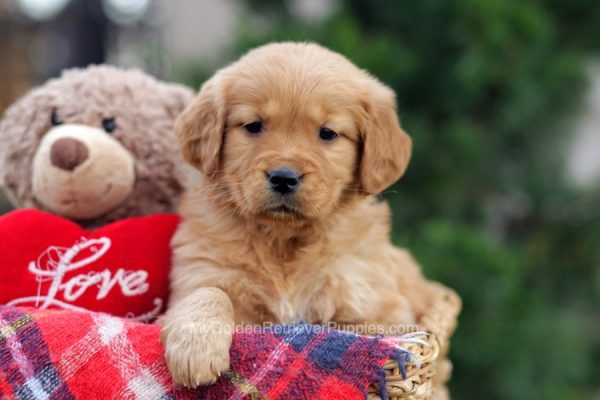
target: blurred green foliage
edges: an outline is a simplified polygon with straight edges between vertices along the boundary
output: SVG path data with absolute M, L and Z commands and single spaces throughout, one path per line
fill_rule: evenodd
M 571 188 L 564 175 L 565 149 L 587 85 L 583 62 L 600 49 L 600 3 L 593 0 L 407 0 L 349 0 L 341 3 L 335 15 L 320 22 L 302 21 L 285 1 L 246 0 L 238 44 L 229 53 L 230 60 L 255 45 L 276 40 L 313 40 L 340 52 L 397 90 L 402 124 L 414 139 L 414 154 L 407 175 L 385 195 L 394 209 L 394 241 L 411 249 L 429 276 L 457 289 L 465 303 L 450 353 L 456 369 L 450 387 L 454 399 L 600 399 L 600 189 Z M 197 85 L 211 72 L 196 65 L 186 80 Z

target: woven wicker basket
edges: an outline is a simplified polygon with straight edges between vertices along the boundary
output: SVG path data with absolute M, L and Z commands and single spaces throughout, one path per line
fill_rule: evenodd
M 407 378 L 403 380 L 396 361 L 388 361 L 384 366 L 386 374 L 387 390 L 390 400 L 397 400 L 406 399 L 413 400 L 430 399 L 441 400 L 450 398 L 444 383 L 449 379 L 452 367 L 450 362 L 446 357 L 448 350 L 450 337 L 454 331 L 461 306 L 461 301 L 457 294 L 450 289 L 440 286 L 440 294 L 427 313 L 423 316 L 419 322 L 420 329 L 430 334 L 425 340 L 428 345 L 409 343 L 403 347 L 417 356 L 420 362 L 419 369 L 414 364 L 406 367 Z M 369 388 L 368 400 L 381 400 L 380 391 L 378 385 L 374 384 Z

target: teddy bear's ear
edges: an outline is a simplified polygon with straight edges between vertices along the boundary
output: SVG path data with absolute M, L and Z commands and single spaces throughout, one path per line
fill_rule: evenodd
M 209 177 L 213 176 L 218 169 L 225 125 L 225 107 L 221 90 L 219 75 L 218 74 L 203 84 L 198 95 L 177 119 L 175 127 L 182 151 L 183 157 L 192 165 Z
M 194 90 L 182 85 L 169 83 L 164 85 L 161 98 L 165 103 L 165 107 L 168 114 L 174 119 L 190 104 L 194 97 Z
M 20 207 L 36 207 L 31 185 L 32 160 L 42 136 L 50 127 L 53 98 L 51 91 L 44 86 L 29 92 L 9 107 L 0 120 L 0 185 L 14 205 Z

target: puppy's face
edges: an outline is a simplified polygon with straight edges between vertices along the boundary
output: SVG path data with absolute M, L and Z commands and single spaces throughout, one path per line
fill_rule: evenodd
M 231 190 L 235 203 L 243 213 L 268 218 L 314 218 L 327 215 L 342 201 L 359 188 L 355 185 L 359 148 L 359 132 L 355 121 L 361 117 L 361 109 L 345 81 L 324 76 L 323 72 L 314 73 L 307 68 L 305 75 L 294 83 L 294 70 L 284 71 L 278 77 L 275 70 L 257 71 L 253 74 L 245 74 L 231 83 L 230 92 L 234 94 L 228 108 L 222 156 L 223 179 Z M 316 81 L 320 81 L 319 85 L 311 86 Z
M 230 199 L 239 213 L 245 217 L 275 222 L 300 220 L 323 219 L 352 198 L 361 194 L 379 192 L 399 178 L 405 169 L 410 153 L 410 139 L 400 128 L 396 115 L 393 92 L 343 57 L 316 45 L 283 43 L 265 46 L 251 52 L 236 63 L 220 71 L 203 86 L 196 100 L 180 117 L 177 123 L 177 130 L 186 159 L 205 173 Z

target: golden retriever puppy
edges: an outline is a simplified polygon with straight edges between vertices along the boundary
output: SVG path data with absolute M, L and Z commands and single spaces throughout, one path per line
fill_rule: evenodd
M 379 324 L 386 329 L 394 324 L 411 324 L 427 307 L 434 285 L 427 282 L 407 252 L 394 247 L 390 241 L 390 213 L 387 205 L 373 197 L 401 177 L 411 155 L 411 140 L 398 123 L 394 92 L 342 56 L 317 45 L 301 43 L 279 43 L 259 47 L 217 73 L 203 85 L 197 97 L 177 120 L 176 128 L 185 159 L 203 173 L 200 184 L 188 194 L 181 210 L 183 220 L 173 240 L 174 258 L 169 309 L 161 320 L 167 363 L 175 381 L 190 387 L 211 383 L 229 366 L 229 348 L 235 323 L 289 322 L 301 319 L 312 323 Z

